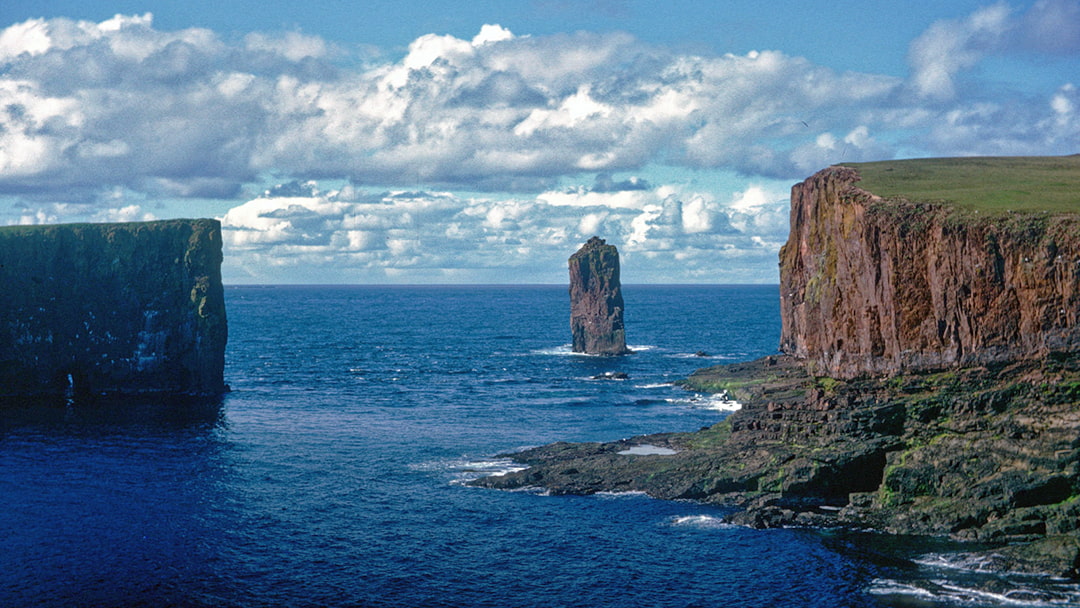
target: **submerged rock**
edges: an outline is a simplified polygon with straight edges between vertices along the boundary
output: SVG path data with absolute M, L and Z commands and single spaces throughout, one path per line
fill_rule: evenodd
M 571 329 L 573 340 L 573 352 L 606 355 L 621 355 L 631 353 L 626 344 L 623 317 L 624 304 L 621 289 L 618 251 L 614 245 L 607 245 L 604 240 L 594 236 L 569 258 L 571 313 Z
M 591 378 L 597 380 L 625 380 L 629 379 L 629 375 L 624 372 L 615 372 L 609 371 L 603 373 L 592 376 Z
M 225 391 L 223 376 L 227 328 L 221 272 L 222 244 L 220 223 L 209 219 L 116 224 L 85 224 L 0 227 L 0 284 L 4 285 L 0 310 L 0 396 L 81 395 L 156 393 L 213 395 Z

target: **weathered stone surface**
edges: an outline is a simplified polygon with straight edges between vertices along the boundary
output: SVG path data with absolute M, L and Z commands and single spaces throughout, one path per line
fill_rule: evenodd
M 1071 352 L 1080 348 L 1080 215 L 1019 212 L 991 219 L 951 205 L 881 198 L 857 187 L 858 172 L 849 167 L 831 167 L 792 187 L 790 236 L 780 255 L 782 336 L 781 350 L 803 360 L 818 374 L 848 379 L 865 374 L 885 374 L 1038 359 L 1055 352 Z
M 609 355 L 622 355 L 630 352 L 626 345 L 623 318 L 624 305 L 621 289 L 618 251 L 614 245 L 607 245 L 603 239 L 594 236 L 569 258 L 571 314 L 571 327 L 574 352 Z
M 641 490 L 659 498 L 695 499 L 742 508 L 727 519 L 754 527 L 841 525 L 904 534 L 936 535 L 1010 545 L 991 554 L 1002 569 L 1080 577 L 1080 287 L 1080 214 L 1009 213 L 988 218 L 955 206 L 880 198 L 855 186 L 858 175 L 851 169 L 834 166 L 793 187 L 791 237 L 781 253 L 783 355 L 700 370 L 685 381 L 690 389 L 726 394 L 744 405 L 721 423 L 698 432 L 645 436 L 604 444 L 555 444 L 512 456 L 531 467 L 502 477 L 479 480 L 478 485 L 505 488 L 538 485 L 559 493 Z M 637 455 L 626 448 L 636 445 L 660 446 L 674 453 Z
M 942 373 L 901 375 L 885 379 L 838 380 L 809 375 L 797 359 L 778 355 L 756 361 L 699 370 L 686 381 L 696 390 L 725 391 L 744 405 L 723 422 L 701 431 L 643 436 L 609 443 L 557 444 L 508 455 L 530 466 L 526 470 L 475 482 L 490 487 L 542 486 L 557 494 L 589 494 L 602 491 L 642 491 L 661 499 L 692 499 L 742 508 L 727 520 L 754 527 L 807 526 L 850 526 L 903 534 L 948 535 L 959 540 L 1014 543 L 1080 535 L 1080 383 L 1080 356 Z M 1056 573 L 1075 571 L 1072 552 L 1019 565 L 1031 551 L 1015 551 L 1009 568 Z M 669 455 L 620 455 L 633 445 L 661 446 L 675 451 Z
M 0 308 L 0 395 L 23 396 L 74 393 L 88 394 L 127 393 L 219 394 L 225 390 L 223 375 L 227 328 L 221 273 L 222 247 L 220 224 L 214 220 L 172 220 L 129 224 L 79 224 L 0 228 L 0 284 L 5 285 Z

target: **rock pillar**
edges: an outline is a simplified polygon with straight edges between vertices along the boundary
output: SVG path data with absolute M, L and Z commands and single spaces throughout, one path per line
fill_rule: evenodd
M 594 236 L 569 258 L 571 313 L 571 326 L 574 352 L 608 355 L 622 355 L 630 352 L 626 345 L 623 317 L 624 304 L 621 289 L 618 251 L 614 245 L 607 245 L 604 240 Z

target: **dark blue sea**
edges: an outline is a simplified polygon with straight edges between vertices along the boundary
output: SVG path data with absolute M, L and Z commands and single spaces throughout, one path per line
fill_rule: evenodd
M 723 420 L 726 403 L 669 384 L 706 365 L 751 359 L 774 352 L 780 337 L 776 286 L 625 286 L 627 337 L 636 354 L 615 359 L 570 354 L 568 293 L 563 286 L 273 287 L 226 288 L 230 331 L 226 375 L 233 391 L 218 402 L 157 401 L 10 407 L 0 413 L 0 606 L 399 607 L 426 606 L 465 607 L 918 606 L 1079 605 L 1080 589 L 1060 581 L 979 574 L 940 542 L 818 530 L 750 530 L 724 524 L 720 509 L 687 502 L 665 502 L 634 493 L 561 498 L 536 491 L 507 492 L 467 487 L 464 481 L 511 466 L 497 454 L 555 441 L 613 440 L 646 433 L 693 430 Z M 607 371 L 627 373 L 628 381 L 594 380 Z

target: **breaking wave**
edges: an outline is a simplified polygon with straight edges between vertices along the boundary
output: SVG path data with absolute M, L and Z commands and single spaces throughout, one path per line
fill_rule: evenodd
M 697 409 L 703 409 L 726 412 L 731 412 L 736 411 L 742 408 L 742 404 L 734 400 L 726 393 L 720 393 L 711 395 L 695 394 L 689 397 L 670 399 L 669 403 L 684 404 Z
M 708 515 L 691 515 L 687 516 L 677 516 L 672 518 L 668 521 L 668 525 L 675 527 L 682 527 L 704 529 L 722 529 L 735 528 L 738 527 L 725 521 L 720 517 Z
M 456 485 L 462 485 L 474 480 L 486 477 L 496 477 L 527 469 L 527 465 L 520 464 L 508 458 L 483 458 L 474 460 L 466 459 L 428 463 L 412 466 L 413 470 L 423 470 L 434 471 L 445 470 L 450 472 L 453 477 L 450 483 Z
M 871 594 L 882 597 L 904 598 L 944 605 L 967 606 L 1005 606 L 1046 607 L 1080 606 L 1080 583 L 1045 576 L 1003 573 L 995 565 L 995 556 L 966 553 L 945 554 L 931 553 L 912 560 L 920 567 L 915 579 L 901 580 L 879 578 L 872 581 L 868 590 Z

